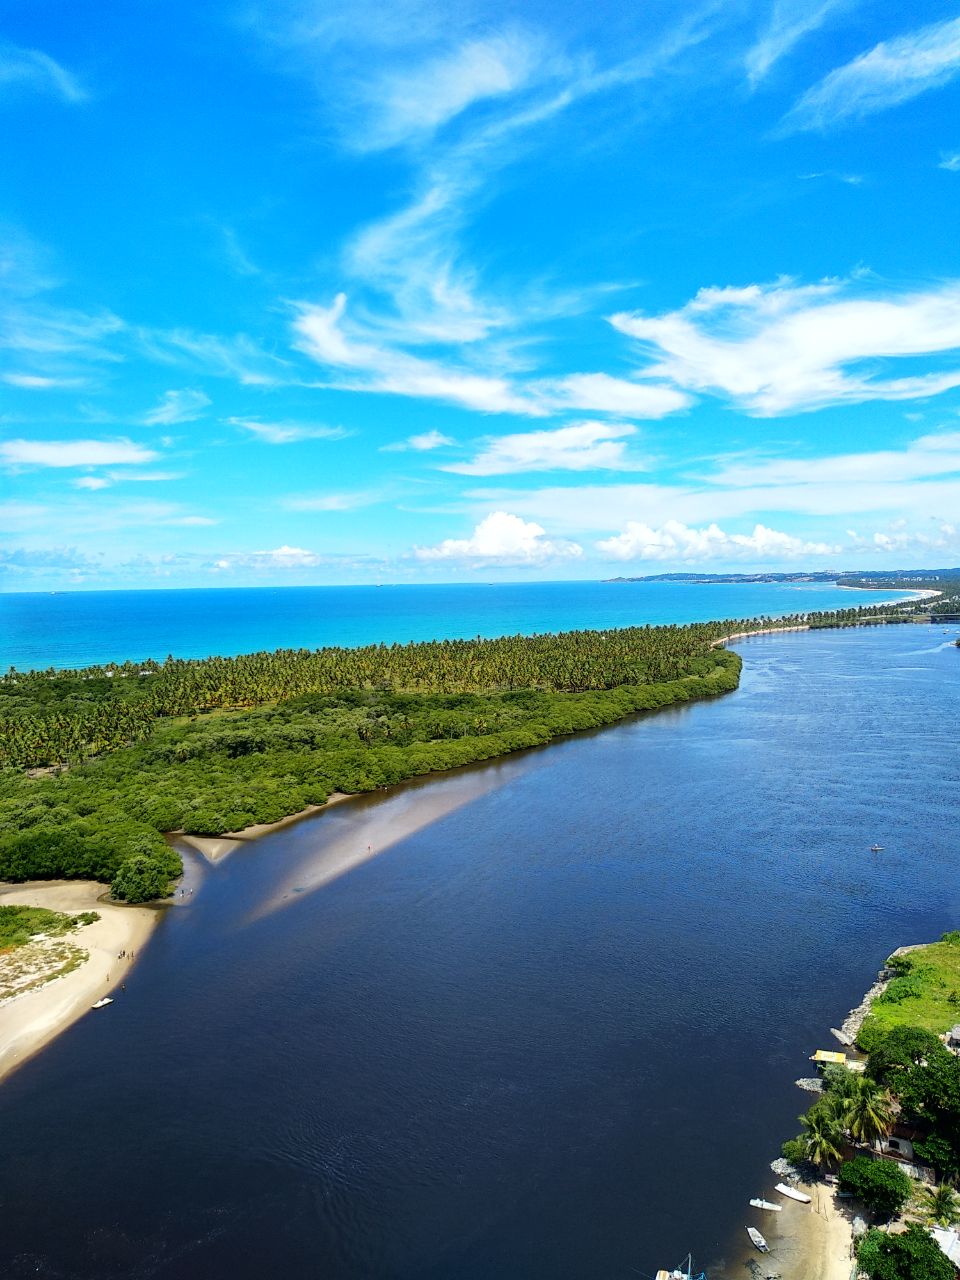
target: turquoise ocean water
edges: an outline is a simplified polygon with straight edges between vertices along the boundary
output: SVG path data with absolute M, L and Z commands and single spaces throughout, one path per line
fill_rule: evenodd
M 696 585 L 681 583 L 556 582 L 552 583 L 256 588 L 0 594 L 0 669 L 61 668 L 127 660 L 206 657 L 276 649 L 395 642 L 687 622 L 720 618 L 742 618 L 849 607 L 902 597 L 902 593 L 862 592 L 821 584 Z

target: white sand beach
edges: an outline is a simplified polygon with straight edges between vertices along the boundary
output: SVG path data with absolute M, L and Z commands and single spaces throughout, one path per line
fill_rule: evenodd
M 87 952 L 87 958 L 70 972 L 0 1002 L 0 1081 L 82 1016 L 109 1016 L 91 1010 L 92 1004 L 118 986 L 147 942 L 160 913 L 157 908 L 127 906 L 100 901 L 107 889 L 102 883 L 82 881 L 55 881 L 0 885 L 0 905 L 29 905 L 72 914 L 95 910 L 101 918 L 56 940 Z M 38 972 L 43 970 L 45 942 L 30 944 L 35 950 Z M 48 971 L 58 967 L 52 953 L 48 961 Z M 0 973 L 7 957 L 0 956 Z M 118 958 L 120 951 L 127 952 L 124 961 Z

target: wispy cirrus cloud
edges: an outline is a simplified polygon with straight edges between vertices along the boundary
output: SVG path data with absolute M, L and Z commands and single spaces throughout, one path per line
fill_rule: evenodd
M 942 152 L 940 161 L 938 167 L 950 172 L 960 172 L 960 151 L 954 152 Z
M 780 131 L 785 133 L 816 129 L 823 130 L 852 119 L 859 119 L 905 102 L 929 90 L 941 87 L 960 74 L 960 18 L 951 18 L 921 28 L 878 44 L 849 63 L 832 71 L 821 81 L 807 90 L 783 119 Z
M 78 104 L 86 101 L 89 95 L 76 76 L 51 57 L 39 50 L 22 47 L 6 42 L 0 42 L 0 100 L 4 92 L 15 90 L 28 90 L 54 96 L 67 103 Z
M 755 42 L 748 51 L 744 60 L 750 85 L 754 88 L 766 77 L 775 65 L 805 37 L 820 28 L 834 14 L 850 7 L 854 0 L 775 0 L 768 21 Z
M 514 25 L 478 38 L 472 38 L 410 66 L 388 69 L 378 77 L 368 80 L 361 88 L 365 119 L 352 133 L 352 142 L 363 149 L 379 149 L 424 140 L 473 106 L 484 101 L 511 95 L 544 75 L 545 58 L 544 39 L 531 31 Z
M 202 416 L 211 403 L 210 398 L 202 391 L 195 389 L 172 389 L 164 392 L 157 405 L 144 416 L 143 421 L 145 425 L 154 426 L 161 425 L 165 426 L 174 425 L 195 421 Z
M 351 322 L 347 314 L 347 297 L 340 293 L 329 307 L 300 303 L 293 324 L 296 347 L 323 366 L 337 371 L 329 385 L 342 389 L 399 395 L 451 403 L 483 413 L 508 413 L 537 417 L 572 409 L 612 412 L 638 418 L 659 418 L 689 406 L 692 397 L 676 387 L 649 381 L 632 381 L 601 373 L 577 373 L 554 379 L 512 379 L 499 374 L 478 371 L 460 361 L 426 358 L 376 341 L 368 331 Z
M 549 539 L 540 525 L 504 511 L 498 511 L 490 514 L 477 525 L 469 537 L 446 539 L 436 546 L 414 548 L 414 556 L 421 561 L 448 560 L 510 565 L 541 564 L 549 561 L 579 559 L 584 553 L 579 544 L 566 540 Z
M 155 460 L 159 455 L 156 451 L 146 448 L 127 439 L 107 440 L 36 440 L 15 439 L 0 442 L 0 461 L 9 466 L 24 467 L 63 468 L 127 464 L 138 464 Z
M 281 500 L 281 505 L 285 510 L 296 511 L 308 511 L 339 512 L 348 511 L 378 504 L 385 500 L 386 495 L 378 490 L 358 490 L 339 492 L 307 493 L 290 495 Z
M 246 334 L 224 335 L 201 333 L 182 328 L 166 330 L 140 328 L 134 336 L 141 351 L 150 359 L 161 363 L 178 366 L 215 376 L 232 378 L 244 386 L 275 386 L 294 380 L 290 361 L 264 349 L 257 341 Z
M 258 419 L 239 417 L 231 417 L 225 420 L 229 425 L 239 428 L 267 444 L 280 445 L 318 439 L 335 440 L 346 438 L 350 433 L 346 428 L 322 424 L 293 422 L 265 422 Z
M 511 434 L 488 440 L 471 461 L 444 464 L 442 470 L 465 475 L 482 476 L 553 470 L 581 471 L 610 469 L 621 471 L 646 469 L 645 461 L 629 457 L 627 450 L 627 439 L 636 434 L 636 427 L 625 423 L 611 424 L 589 421 L 569 425 L 558 429 Z
M 689 526 L 677 520 L 669 520 L 657 529 L 639 521 L 629 521 L 624 532 L 594 544 L 604 557 L 620 561 L 649 560 L 688 564 L 717 560 L 778 561 L 812 556 L 817 557 L 840 554 L 844 546 L 808 540 L 758 524 L 748 533 L 729 533 L 714 523 L 699 528 Z
M 911 400 L 935 395 L 960 385 L 960 364 L 953 353 L 960 351 L 960 281 L 949 281 L 920 292 L 881 294 L 876 287 L 866 292 L 859 282 L 829 281 L 809 287 L 784 279 L 772 284 L 703 289 L 680 310 L 656 316 L 622 312 L 609 318 L 615 328 L 642 343 L 655 357 L 643 374 L 686 390 L 724 395 L 753 417 L 802 412 L 827 406 L 876 400 Z M 953 356 L 932 372 L 897 377 L 880 375 L 881 362 L 949 353 Z

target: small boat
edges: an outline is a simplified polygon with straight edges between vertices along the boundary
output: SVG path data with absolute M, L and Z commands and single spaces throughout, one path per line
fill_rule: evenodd
M 692 1273 L 692 1255 L 689 1254 L 685 1264 L 685 1269 L 678 1267 L 671 1270 L 661 1269 L 657 1271 L 655 1280 L 707 1280 L 705 1273 L 701 1272 L 696 1274 Z
M 878 844 L 873 844 L 870 848 L 870 852 L 877 853 L 883 851 L 884 847 Z
M 769 1252 L 769 1246 L 760 1232 L 755 1228 L 751 1226 L 746 1228 L 748 1234 L 752 1242 L 761 1253 L 765 1253 Z
M 760 1209 L 770 1211 L 782 1211 L 782 1205 L 767 1201 L 761 1198 L 752 1198 L 749 1202 L 751 1206 Z
M 781 1194 L 801 1203 L 810 1203 L 812 1198 L 808 1195 L 782 1182 L 777 1184 L 775 1189 Z
M 100 1009 L 113 1003 L 112 997 L 103 997 L 91 1006 L 92 1010 Z

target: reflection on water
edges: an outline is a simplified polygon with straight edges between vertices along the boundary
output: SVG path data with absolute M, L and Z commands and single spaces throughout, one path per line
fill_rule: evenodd
M 747 1199 L 773 1187 L 767 1164 L 806 1101 L 792 1083 L 895 945 L 932 938 L 959 920 L 957 724 L 960 652 L 944 646 L 946 630 L 906 628 L 751 639 L 741 691 L 720 701 L 682 708 L 461 774 L 409 794 L 351 802 L 238 851 L 212 869 L 187 907 L 170 912 L 107 1018 L 87 1018 L 1 1087 L 0 1274 L 98 1280 L 147 1277 L 258 1280 L 267 1276 L 417 1280 L 616 1280 L 674 1265 L 689 1250 L 715 1276 L 746 1276 L 741 1247 Z M 390 850 L 270 912 L 280 886 L 297 887 L 338 850 L 378 849 L 381 837 Z

